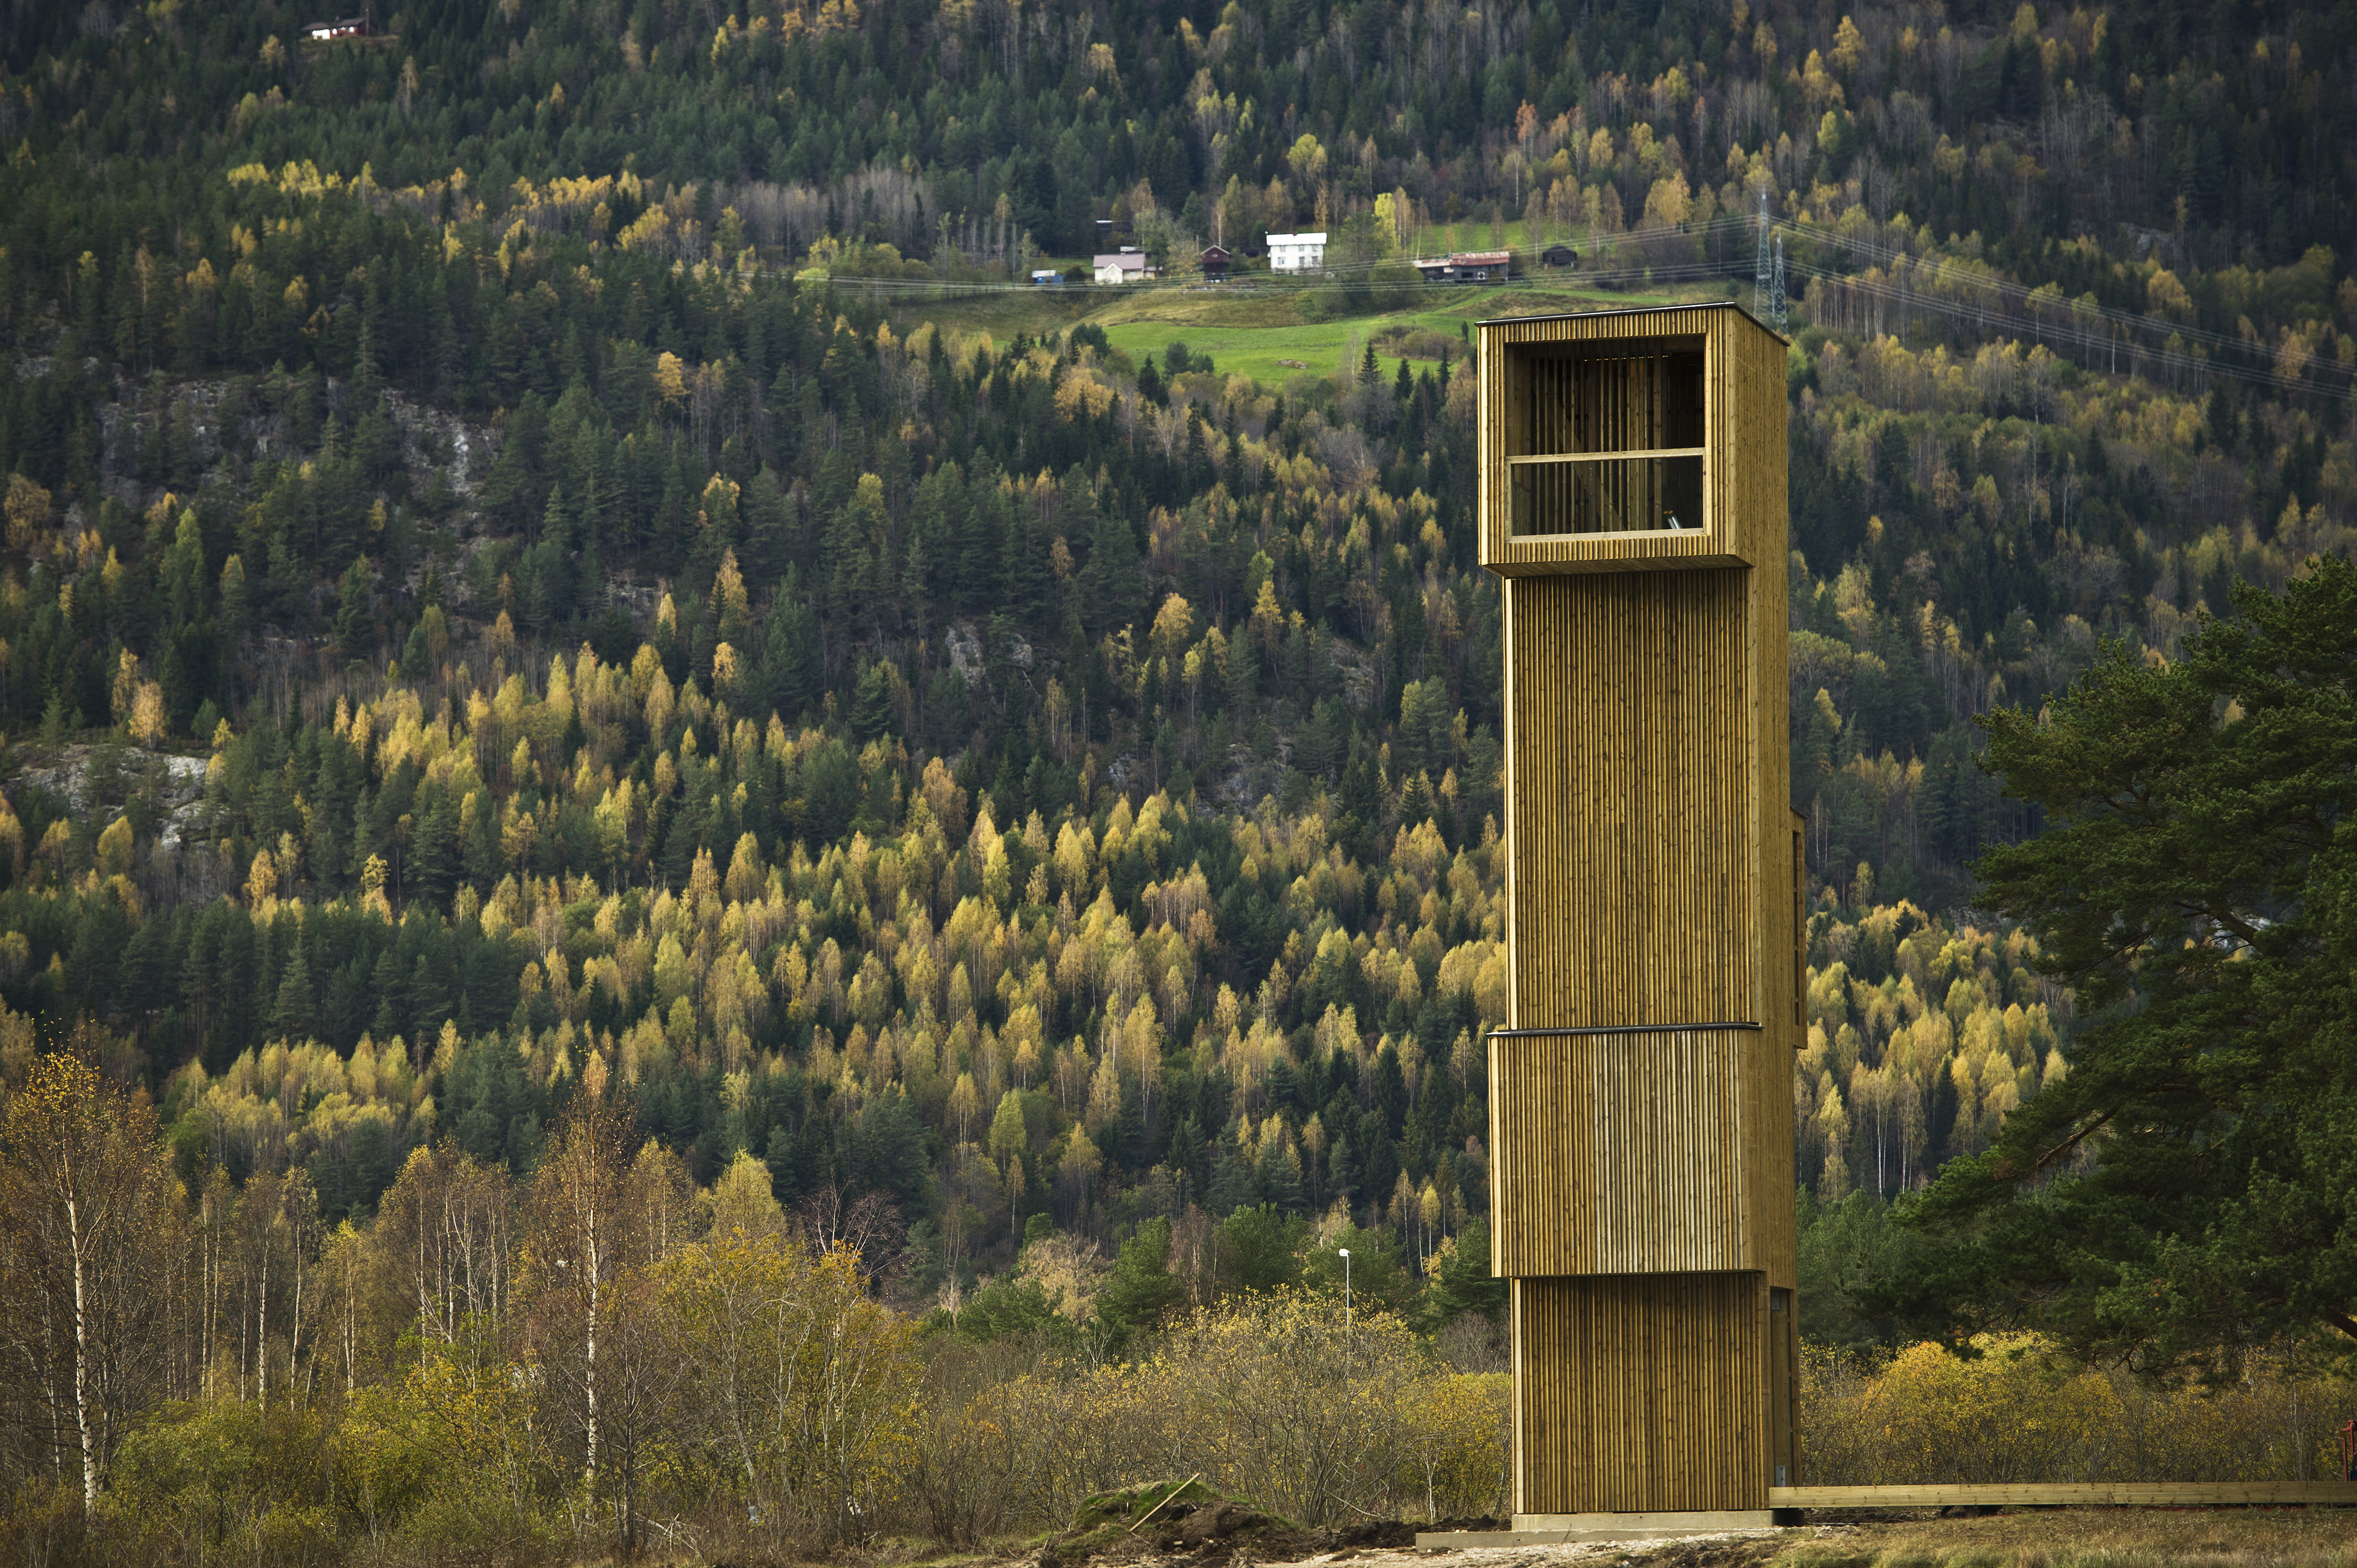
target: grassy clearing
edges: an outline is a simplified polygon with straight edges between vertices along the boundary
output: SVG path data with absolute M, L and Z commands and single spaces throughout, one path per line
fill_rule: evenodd
M 1111 332 L 1117 328 L 1143 322 L 1258 329 L 1287 329 L 1303 325 L 1306 290 L 1290 285 L 1244 285 L 1220 286 L 1135 286 L 1102 297 L 1090 317 Z
M 1274 390 L 1298 376 L 1324 377 L 1356 362 L 1366 338 L 1395 328 L 1426 328 L 1453 339 L 1463 324 L 1498 317 L 1688 303 L 1727 297 L 1720 285 L 1703 285 L 1646 292 L 1582 289 L 1570 282 L 1544 280 L 1498 287 L 1433 288 L 1420 292 L 1411 308 L 1355 317 L 1319 318 L 1306 289 L 1288 286 L 1138 287 L 1122 292 L 1043 289 L 909 299 L 894 306 L 891 315 L 904 329 L 923 321 L 987 331 L 1002 344 L 1020 333 L 1059 330 L 1084 319 L 1103 328 L 1112 347 L 1136 365 L 1150 352 L 1159 360 L 1174 339 L 1213 357 L 1222 372 L 1244 374 Z
M 1584 291 L 1566 285 L 1532 284 L 1499 288 L 1469 287 L 1424 290 L 1411 308 L 1349 317 L 1308 319 L 1299 294 L 1239 294 L 1229 299 L 1208 290 L 1141 292 L 1091 313 L 1114 347 L 1137 362 L 1149 351 L 1160 356 L 1174 338 L 1185 341 L 1190 350 L 1212 354 L 1222 371 L 1245 374 L 1271 387 L 1302 374 L 1321 376 L 1355 364 L 1365 339 L 1394 327 L 1426 328 L 1453 340 L 1462 324 L 1499 317 L 1667 304 L 1725 296 L 1716 286 L 1652 293 Z
M 1244 374 L 1267 386 L 1279 386 L 1296 375 L 1328 375 L 1347 359 L 1352 359 L 1372 321 L 1364 319 L 1259 328 L 1147 321 L 1109 326 L 1104 329 L 1114 348 L 1137 364 L 1149 353 L 1160 360 L 1171 340 L 1184 340 L 1192 352 L 1211 354 L 1222 372 Z
M 1771 1559 L 1776 1568 L 2349 1568 L 2357 1563 L 2357 1510 L 2315 1508 L 2301 1509 L 2112 1509 L 2019 1510 L 1977 1519 L 1918 1519 L 1859 1524 L 1786 1546 Z

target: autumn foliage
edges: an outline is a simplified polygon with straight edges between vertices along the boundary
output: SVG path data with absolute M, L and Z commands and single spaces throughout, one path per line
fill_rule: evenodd
M 13 1343 L 0 1393 L 9 1422 L 7 1535 L 51 1558 L 173 1561 L 222 1552 L 255 1561 L 515 1559 L 688 1542 L 821 1545 L 914 1529 L 953 1541 L 1051 1524 L 1107 1483 L 1189 1465 L 1316 1522 L 1340 1508 L 1391 1512 L 1487 1509 L 1501 1481 L 1504 1441 L 1500 1380 L 1454 1374 L 1398 1316 L 1318 1292 L 1234 1294 L 1171 1319 L 1127 1361 L 1021 1333 L 985 1347 L 991 1375 L 974 1377 L 974 1341 L 952 1316 L 928 1324 L 881 1301 L 857 1246 L 865 1219 L 780 1208 L 751 1160 L 700 1191 L 658 1142 L 636 1145 L 608 1096 L 583 1094 L 558 1122 L 534 1177 L 521 1182 L 447 1144 L 412 1154 L 372 1224 L 323 1230 L 305 1176 L 183 1184 L 148 1108 L 108 1085 L 83 1053 L 45 1055 L 9 1096 L 0 1145 Z

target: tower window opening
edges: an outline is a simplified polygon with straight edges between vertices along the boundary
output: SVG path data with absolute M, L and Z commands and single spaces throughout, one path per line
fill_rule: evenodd
M 1674 339 L 1636 340 L 1605 347 L 1521 345 L 1509 369 L 1507 452 L 1511 532 L 1516 538 L 1647 532 L 1698 532 L 1705 529 L 1705 359 L 1698 341 Z

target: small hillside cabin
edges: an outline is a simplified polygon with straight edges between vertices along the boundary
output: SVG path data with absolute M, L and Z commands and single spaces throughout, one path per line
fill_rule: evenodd
M 1223 247 L 1216 244 L 1207 248 L 1200 253 L 1200 267 L 1204 279 L 1212 282 L 1225 282 L 1232 270 L 1233 258 L 1231 252 Z
M 1548 246 L 1541 253 L 1541 264 L 1552 268 L 1576 269 L 1579 262 L 1577 252 L 1566 244 L 1558 242 Z
M 366 17 L 350 17 L 341 19 L 312 22 L 306 29 L 306 37 L 310 41 L 325 42 L 343 38 L 367 37 L 372 29 Z
M 1458 252 L 1443 257 L 1416 259 L 1411 263 L 1427 282 L 1446 284 L 1478 284 L 1507 282 L 1511 263 L 1510 252 L 1503 251 L 1489 252 Z

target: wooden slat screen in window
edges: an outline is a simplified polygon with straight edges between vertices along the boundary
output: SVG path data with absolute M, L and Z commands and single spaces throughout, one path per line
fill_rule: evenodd
M 1704 443 L 1704 357 L 1699 346 L 1665 349 L 1633 344 L 1628 352 L 1534 357 L 1523 389 L 1529 401 L 1526 446 L 1509 456 L 1634 452 L 1670 448 L 1700 448 Z

